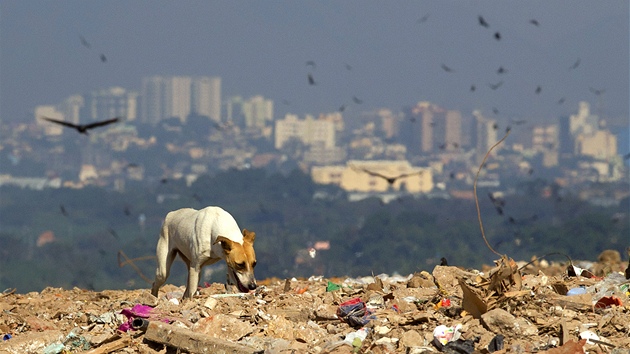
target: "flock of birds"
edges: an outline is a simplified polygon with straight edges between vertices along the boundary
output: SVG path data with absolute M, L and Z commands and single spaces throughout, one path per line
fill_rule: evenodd
M 70 122 L 47 117 L 41 117 L 43 120 L 69 128 L 75 129 L 78 133 L 87 135 L 89 130 L 100 127 L 109 125 L 121 121 L 120 117 L 94 122 L 87 124 L 77 124 Z M 382 178 L 387 181 L 390 186 L 394 184 L 396 180 L 414 175 L 419 173 L 403 174 L 398 176 L 390 177 L 362 168 L 352 167 L 356 170 L 364 172 L 376 177 Z M 308 60 L 305 66 L 309 68 L 307 75 L 307 81 L 310 86 L 314 86 L 318 84 L 314 77 L 313 73 L 316 68 L 316 63 L 312 60 Z M 481 15 L 477 16 L 478 25 L 487 29 L 491 28 L 490 23 Z M 489 83 L 488 86 L 491 90 L 497 90 L 502 87 L 505 81 L 501 80 L 495 83 Z M 91 49 L 92 45 L 81 35 L 79 35 L 80 42 L 86 49 Z M 441 69 L 447 73 L 455 73 L 456 70 L 442 62 Z M 581 65 L 581 59 L 577 58 L 569 68 L 569 70 L 575 70 Z M 602 95 L 606 89 L 597 89 L 589 87 L 590 92 L 598 96 Z M 491 37 L 500 42 L 503 38 L 500 31 L 494 31 Z M 502 65 L 495 71 L 499 75 L 505 74 L 509 71 Z M 427 14 L 418 19 L 417 23 L 426 23 L 429 19 L 431 15 Z M 364 102 L 356 96 L 352 96 L 352 102 L 359 105 Z M 539 21 L 535 19 L 530 19 L 529 23 L 534 26 L 539 27 L 540 25 Z M 526 120 L 512 120 L 511 123 L 515 125 L 525 124 Z M 534 91 L 536 95 L 542 93 L 542 85 L 537 85 Z M 99 57 L 103 63 L 107 62 L 107 58 L 102 52 Z M 340 106 L 338 110 L 343 113 L 347 106 L 345 103 Z M 470 87 L 470 91 L 473 92 L 477 90 L 477 86 L 473 83 Z M 352 70 L 352 65 L 345 63 L 346 70 Z M 565 103 L 565 98 L 563 97 L 558 100 L 558 104 Z M 499 112 L 497 108 L 492 108 L 493 113 L 498 114 Z M 498 125 L 495 122 L 494 129 L 498 129 Z M 411 121 L 415 121 L 414 117 L 410 117 Z M 497 210 L 500 210 L 501 206 L 497 206 Z

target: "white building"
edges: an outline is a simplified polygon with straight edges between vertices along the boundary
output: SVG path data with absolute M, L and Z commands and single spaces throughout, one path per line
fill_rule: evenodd
M 324 148 L 332 149 L 335 145 L 335 130 L 334 123 L 330 121 L 314 119 L 311 115 L 307 115 L 304 120 L 299 120 L 297 115 L 287 114 L 284 119 L 275 121 L 275 141 L 274 145 L 276 149 L 281 149 L 285 143 L 293 139 L 297 139 L 306 145 L 310 145 L 318 143 L 322 143 Z

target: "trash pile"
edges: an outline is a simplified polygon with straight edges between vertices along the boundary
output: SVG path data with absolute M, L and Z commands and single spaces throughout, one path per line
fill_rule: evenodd
M 437 265 L 431 273 L 424 271 L 406 276 L 381 275 L 358 278 L 269 279 L 260 282 L 257 291 L 246 294 L 226 294 L 224 284 L 206 284 L 192 300 L 181 301 L 184 286 L 164 285 L 158 298 L 152 296 L 148 289 L 119 291 L 107 290 L 98 292 L 73 289 L 47 288 L 39 293 L 16 294 L 10 290 L 0 293 L 0 353 L 261 353 L 568 353 L 630 353 L 630 281 L 624 273 L 629 263 L 624 261 L 548 263 L 544 261 L 516 262 L 505 256 L 495 262 L 495 266 L 479 270 Z

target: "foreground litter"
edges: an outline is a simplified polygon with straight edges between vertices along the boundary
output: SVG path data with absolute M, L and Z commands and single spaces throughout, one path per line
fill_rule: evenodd
M 97 292 L 78 289 L 47 288 L 40 292 L 20 294 L 10 291 L 0 294 L 0 353 L 255 353 L 432 353 L 512 352 L 521 353 L 630 353 L 630 305 L 629 280 L 623 275 L 628 261 L 602 267 L 596 262 L 581 266 L 589 272 L 567 270 L 575 264 L 518 263 L 503 258 L 494 266 L 479 270 L 437 265 L 430 273 L 425 271 L 405 276 L 386 276 L 351 278 L 268 279 L 253 293 L 226 295 L 223 284 L 206 284 L 192 300 L 176 301 L 184 288 L 166 284 L 156 299 L 145 289 L 126 291 L 108 290 Z

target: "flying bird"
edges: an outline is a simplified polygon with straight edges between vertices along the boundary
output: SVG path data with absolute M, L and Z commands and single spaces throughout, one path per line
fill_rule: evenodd
M 358 104 L 362 104 L 363 102 L 363 101 L 355 96 L 352 97 L 354 98 L 352 98 L 355 103 Z
M 501 36 L 500 32 L 496 32 L 494 35 L 495 39 L 497 40 L 501 40 Z
M 47 121 L 76 129 L 79 133 L 88 135 L 88 130 L 98 127 L 118 122 L 120 119 L 118 117 L 102 121 L 99 121 L 88 124 L 76 124 L 60 120 L 44 117 L 40 117 Z
M 489 25 L 482 16 L 478 16 L 478 20 L 479 24 L 480 25 L 486 28 L 487 28 L 491 27 Z
M 561 105 L 565 102 L 566 98 L 564 97 L 563 97 L 559 99 L 557 103 L 560 105 Z
M 538 27 L 540 24 L 536 19 L 532 19 L 528 22 Z
M 315 81 L 311 73 L 308 73 L 308 81 L 309 85 L 316 85 Z
M 352 70 L 352 66 L 350 64 L 346 63 L 345 62 L 345 67 L 348 71 Z
M 499 74 L 503 74 L 507 72 L 507 70 L 502 66 L 501 66 L 497 69 L 497 73 Z
M 595 89 L 591 87 L 589 87 L 589 90 L 594 94 L 598 96 L 604 93 L 605 93 L 605 89 Z
M 542 90 L 542 88 L 539 84 L 539 87 L 538 85 L 535 91 L 536 94 L 540 94 Z
M 523 119 L 519 120 L 511 120 L 511 122 L 515 125 L 521 125 L 526 123 L 528 121 L 526 120 Z
M 573 65 L 568 69 L 572 70 L 575 69 L 580 65 L 581 61 L 580 57 L 579 59 L 578 57 L 577 59 Z
M 62 214 L 63 215 L 67 217 L 68 215 L 68 214 L 64 206 L 65 205 L 60 205 L 59 208 L 60 206 L 60 210 Z
M 423 16 L 419 19 L 418 19 L 417 23 L 425 23 L 429 18 L 430 14 L 427 14 Z
M 105 55 L 103 54 L 101 54 L 100 57 L 101 62 L 105 63 L 106 61 L 107 63 L 107 59 Z
M 382 178 L 386 180 L 390 186 L 394 184 L 397 179 L 403 178 L 415 175 L 423 174 L 425 172 L 423 171 L 403 174 L 393 177 L 388 177 L 376 172 L 370 171 L 366 169 L 353 166 L 351 166 L 353 169 L 364 172 L 370 175 L 377 177 Z
M 316 65 L 314 61 L 310 60 L 306 62 L 306 66 L 311 66 L 314 70 L 316 66 Z
M 339 108 L 339 112 L 343 112 L 344 111 L 346 107 L 345 104 L 342 104 Z
M 441 64 L 441 68 L 446 72 L 454 72 L 454 70 L 446 65 L 445 64 Z
M 473 84 L 472 86 L 471 84 L 470 91 L 473 92 L 476 90 L 476 86 Z
M 81 35 L 79 35 L 80 40 L 82 45 L 85 47 L 89 49 L 91 48 L 91 44 Z
M 503 81 L 499 81 L 498 83 L 494 84 L 488 84 L 488 85 L 492 90 L 496 90 L 503 85 Z

